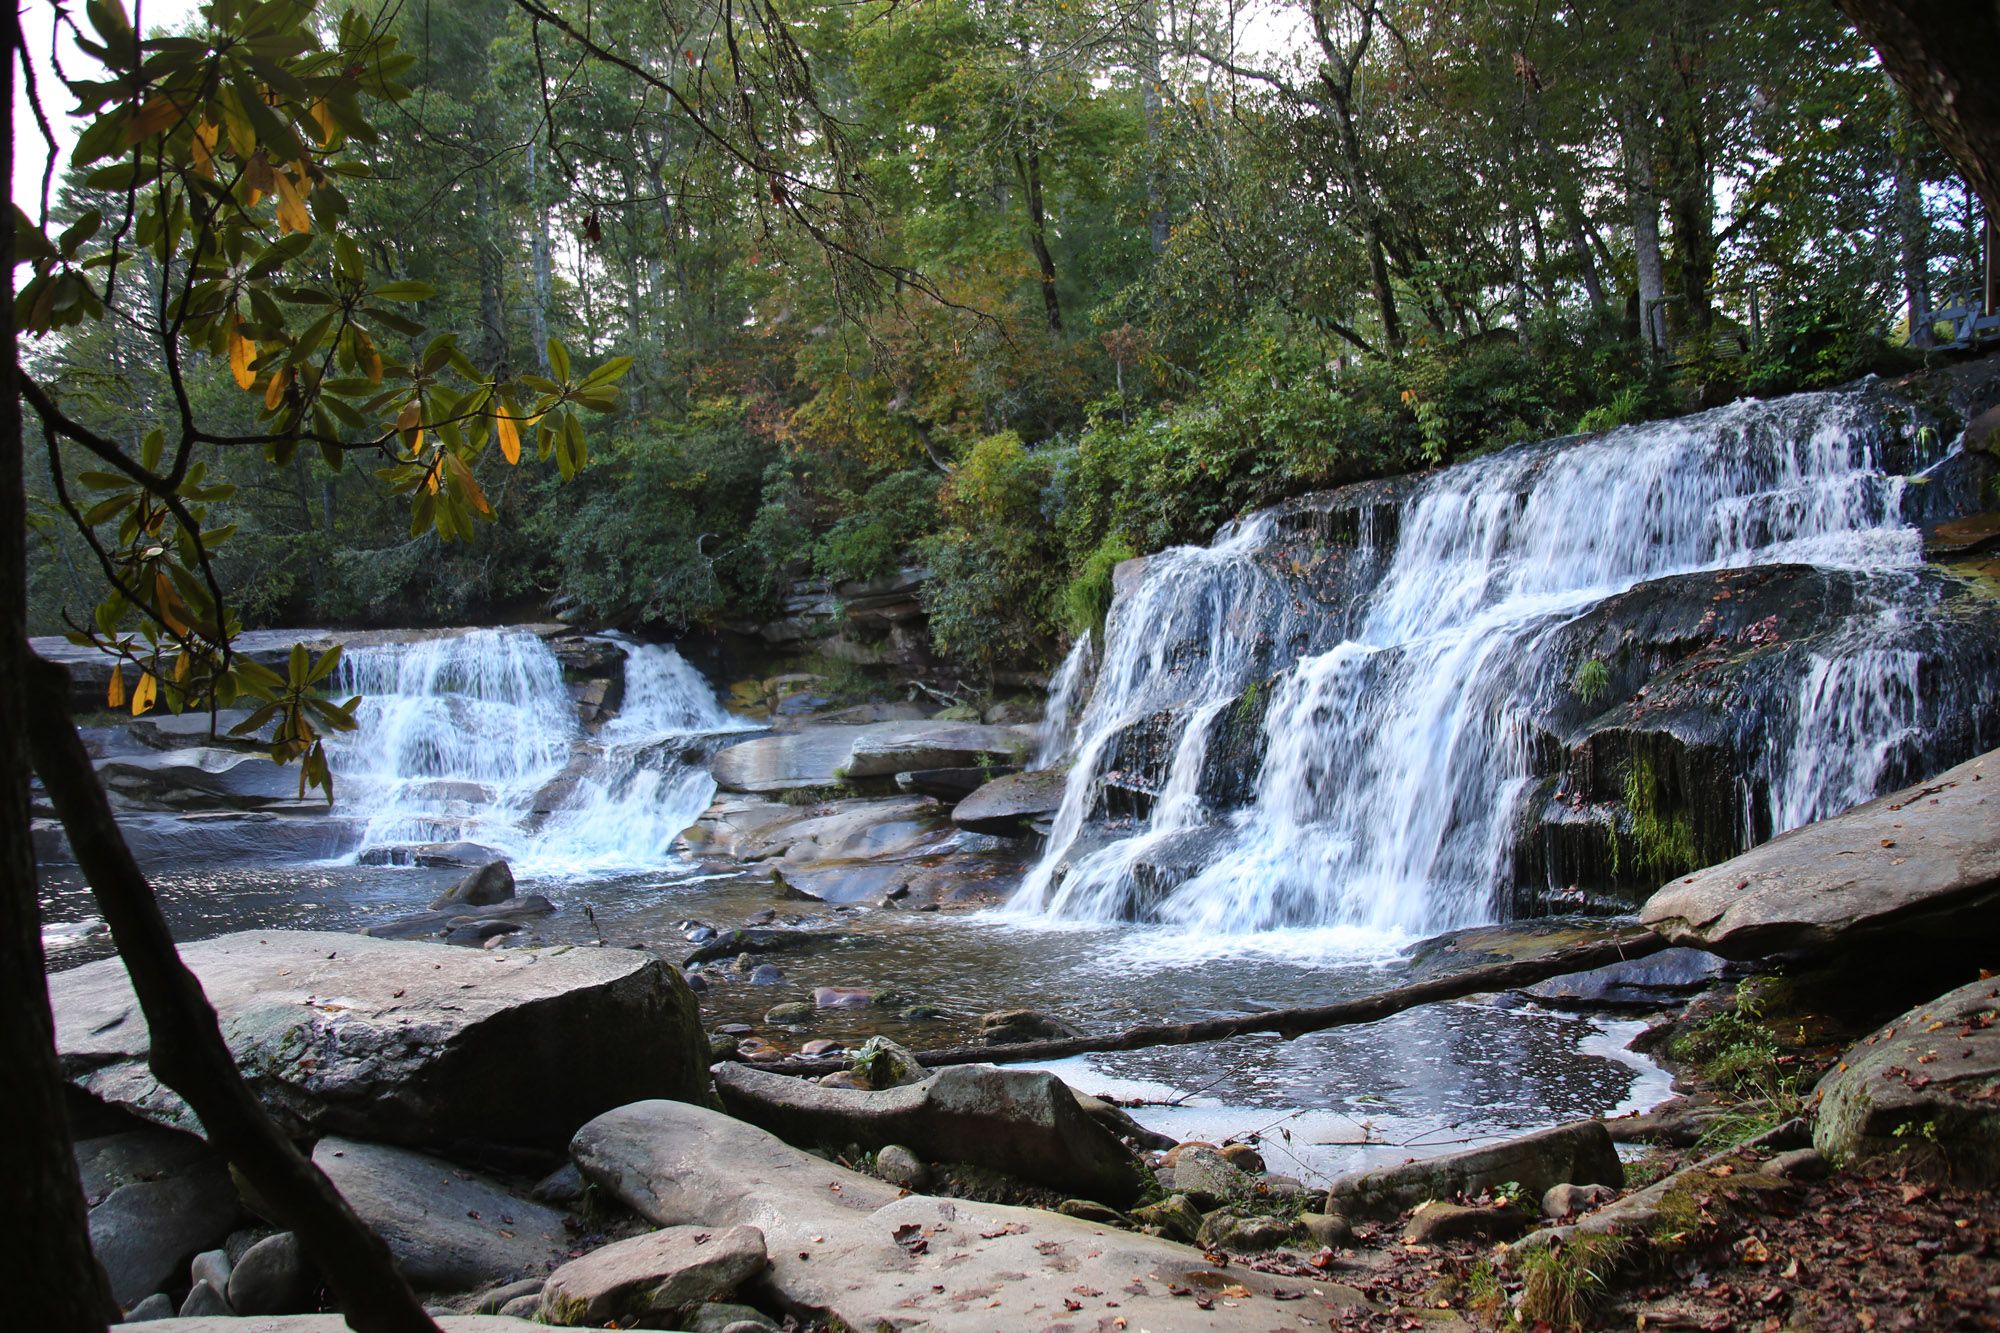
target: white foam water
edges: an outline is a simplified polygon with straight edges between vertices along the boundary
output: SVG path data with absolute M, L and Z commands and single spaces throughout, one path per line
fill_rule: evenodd
M 672 647 L 616 640 L 625 655 L 624 696 L 619 713 L 593 736 L 582 727 L 555 655 L 539 637 L 522 631 L 481 630 L 411 643 L 353 648 L 343 657 L 338 693 L 363 695 L 357 731 L 330 739 L 328 750 L 344 803 L 364 825 L 358 858 L 372 850 L 462 840 L 493 848 L 513 862 L 517 873 L 555 875 L 663 868 L 677 864 L 673 843 L 712 801 L 715 787 L 697 751 L 699 737 L 748 727 L 724 711 L 707 682 Z
M 1048 847 L 1008 910 L 1019 918 L 1180 922 L 1198 937 L 1286 928 L 1356 927 L 1382 938 L 1405 938 L 1494 919 L 1516 810 L 1532 779 L 1527 709 L 1551 677 L 1545 650 L 1554 632 L 1607 597 L 1651 579 L 1693 571 L 1792 562 L 1865 571 L 1907 568 L 1920 558 L 1920 536 L 1899 518 L 1904 479 L 1884 474 L 1879 453 L 1893 430 L 1863 394 L 1847 391 L 1736 405 L 1681 420 L 1625 428 L 1588 441 L 1517 448 L 1427 477 L 1404 500 L 1392 550 L 1363 521 L 1355 558 L 1376 561 L 1381 573 L 1333 642 L 1256 559 L 1274 530 L 1268 514 L 1224 531 L 1211 546 L 1178 548 L 1153 556 L 1110 614 L 1096 686 L 1076 725 L 1075 760 Z M 1864 652 L 1815 669 L 1802 708 L 1803 736 L 1773 796 L 1781 827 L 1867 799 L 1908 721 L 1914 662 Z M 1274 672 L 1253 799 L 1224 818 L 1204 809 L 1199 793 L 1208 735 L 1227 705 Z M 1181 730 L 1163 788 L 1135 827 L 1109 841 L 1092 816 L 1121 738 L 1165 710 Z

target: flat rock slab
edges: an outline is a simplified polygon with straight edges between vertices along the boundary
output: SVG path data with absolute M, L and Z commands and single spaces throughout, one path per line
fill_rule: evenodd
M 709 765 L 719 787 L 731 792 L 764 793 L 835 785 L 867 776 L 887 778 L 913 769 L 976 766 L 984 755 L 1010 761 L 1015 751 L 1031 743 L 1022 731 L 1013 728 L 924 720 L 837 725 L 804 725 L 795 730 L 758 737 L 717 751 Z
M 1514 1181 L 1527 1197 L 1538 1198 L 1556 1184 L 1602 1184 L 1623 1188 L 1624 1172 L 1613 1141 L 1600 1120 L 1579 1121 L 1457 1153 L 1343 1175 L 1330 1184 L 1326 1211 L 1352 1215 L 1383 1214 L 1403 1211 L 1429 1200 L 1449 1201 L 1459 1194 L 1469 1194 Z
M 1059 771 L 1035 771 L 999 777 L 985 784 L 959 802 L 952 812 L 953 823 L 974 832 L 993 834 L 1017 833 L 1027 821 L 1052 815 L 1060 809 L 1067 782 L 1067 774 Z
M 1987 1186 L 2000 1181 L 2000 982 L 1989 978 L 1969 983 L 1900 1016 L 1853 1047 L 1820 1084 L 1813 1143 L 1824 1156 L 1838 1163 L 1888 1157 L 1922 1175 L 1947 1178 L 1960 1185 Z
M 602 1115 L 578 1133 L 571 1149 L 583 1171 L 658 1225 L 755 1226 L 764 1234 L 772 1265 L 767 1280 L 790 1301 L 857 1329 L 922 1329 L 929 1333 L 989 1333 L 1002 1329 L 1095 1329 L 1123 1316 L 1126 1328 L 1160 1332 L 1328 1327 L 1342 1311 L 1366 1306 L 1360 1293 L 1324 1280 L 1283 1279 L 1237 1267 L 1217 1269 L 1192 1247 L 1038 1210 L 911 1194 L 792 1148 L 761 1129 L 699 1106 L 655 1100 Z M 1212 1297 L 1210 1310 L 1198 1308 L 1193 1293 Z M 1281 1303 L 1272 1298 L 1280 1290 L 1301 1296 Z M 1238 1283 L 1244 1295 L 1221 1294 Z
M 180 955 L 199 977 L 246 1080 L 295 1138 L 330 1133 L 415 1144 L 462 1140 L 559 1142 L 591 1115 L 642 1096 L 704 1096 L 709 1056 L 693 996 L 679 973 L 655 957 L 629 950 L 583 949 L 490 952 L 329 932 L 253 931 L 187 944 Z M 197 1118 L 179 1097 L 157 1082 L 147 1065 L 150 1036 L 121 961 L 114 957 L 49 978 L 63 1073 L 82 1090 L 158 1124 L 200 1132 Z
M 426 1291 L 468 1291 L 545 1273 L 568 1258 L 569 1242 L 561 1213 L 516 1196 L 483 1175 L 421 1153 L 328 1136 L 316 1146 L 312 1158 L 366 1224 L 382 1236 L 396 1262 L 413 1286 Z
M 541 1319 L 548 1324 L 597 1327 L 643 1327 L 657 1319 L 679 1319 L 697 1305 L 726 1297 L 767 1266 L 763 1234 L 751 1226 L 736 1226 L 723 1230 L 684 1225 L 617 1242 L 564 1265 L 551 1275 L 541 1292 Z
M 1790 831 L 1740 856 L 1664 886 L 1644 904 L 1642 922 L 1676 942 L 1743 959 L 1793 949 L 1815 949 L 1905 930 L 1921 932 L 1963 930 L 1969 915 L 2000 907 L 2000 751 L 1991 751 L 1936 777 L 1833 817 Z
M 899 1143 L 925 1160 L 967 1162 L 1119 1207 L 1131 1204 L 1149 1184 L 1146 1171 L 1131 1150 L 1084 1111 L 1066 1085 L 1053 1074 L 970 1065 L 948 1067 L 914 1084 L 874 1091 L 830 1087 L 737 1064 L 716 1067 L 716 1085 L 728 1112 L 803 1147 L 855 1144 L 871 1149 Z

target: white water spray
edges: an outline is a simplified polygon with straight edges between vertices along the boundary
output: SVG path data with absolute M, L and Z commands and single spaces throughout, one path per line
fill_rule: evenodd
M 537 636 L 519 631 L 477 631 L 412 643 L 354 648 L 343 659 L 339 692 L 364 695 L 357 732 L 332 738 L 328 746 L 344 802 L 366 821 L 360 853 L 440 842 L 470 841 L 505 855 L 520 873 L 553 875 L 662 868 L 675 864 L 674 841 L 710 803 L 715 789 L 697 751 L 700 737 L 747 727 L 722 709 L 707 682 L 670 647 L 618 641 L 625 655 L 623 709 L 595 735 L 583 729 L 554 653 Z
M 1222 534 L 1209 548 L 1178 548 L 1153 556 L 1111 614 L 1097 687 L 1077 727 L 1076 758 L 1048 849 L 1010 908 L 1017 915 L 1099 920 L 1133 917 L 1179 923 L 1203 934 L 1353 925 L 1397 937 L 1491 920 L 1519 801 L 1532 782 L 1527 710 L 1555 672 L 1546 651 L 1554 632 L 1607 597 L 1668 574 L 1789 562 L 1868 571 L 1910 567 L 1920 558 L 1919 535 L 1899 519 L 1903 479 L 1884 475 L 1877 453 L 1890 431 L 1862 394 L 1837 393 L 1737 405 L 1691 418 L 1628 428 L 1588 441 L 1524 447 L 1436 473 L 1404 500 L 1393 551 L 1380 550 L 1366 521 L 1353 557 L 1381 574 L 1346 617 L 1311 616 L 1258 561 L 1272 531 L 1268 514 Z M 1852 722 L 1843 752 L 1805 746 L 1779 797 L 1784 819 L 1839 809 L 1871 794 L 1884 764 L 1850 762 L 1893 746 L 1903 718 L 1891 695 L 1856 705 L 1861 681 L 1882 682 L 1914 668 L 1859 657 L 1829 669 L 1808 705 Z M 1218 821 L 1187 795 L 1199 791 L 1211 727 L 1247 687 L 1277 673 L 1262 721 L 1262 763 L 1250 804 Z M 1162 788 L 1136 828 L 1103 832 L 1101 792 L 1120 781 L 1115 756 L 1164 711 L 1181 733 Z

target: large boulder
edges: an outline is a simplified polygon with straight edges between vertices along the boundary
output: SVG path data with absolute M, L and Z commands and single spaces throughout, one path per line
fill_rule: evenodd
M 252 931 L 185 945 L 180 954 L 200 980 L 245 1078 L 288 1133 L 301 1137 L 334 1132 L 411 1145 L 465 1140 L 559 1142 L 590 1116 L 639 1097 L 705 1097 L 709 1056 L 693 994 L 675 969 L 640 951 L 581 948 L 489 952 L 328 932 Z M 196 1116 L 149 1070 L 149 1033 L 120 959 L 108 959 L 50 977 L 60 1056 L 65 1075 L 85 1092 L 164 1126 L 199 1130 Z
M 1267 1325 L 1327 1327 L 1341 1311 L 1365 1304 L 1359 1294 L 1318 1277 L 1309 1283 L 1235 1267 L 1219 1272 L 1198 1250 L 1046 1211 L 913 1194 L 814 1157 L 749 1124 L 698 1106 L 649 1101 L 610 1112 L 581 1129 L 571 1147 L 580 1168 L 612 1194 L 659 1226 L 754 1226 L 762 1232 L 772 1262 L 766 1283 L 802 1314 L 854 1329 L 921 1328 L 928 1333 L 991 1333 L 995 1329 L 1092 1328 L 1123 1318 L 1130 1329 L 1241 1330 L 1258 1314 Z
M 878 779 L 887 782 L 900 772 L 932 768 L 977 767 L 986 762 L 1012 763 L 1016 752 L 1030 744 L 1022 731 L 1012 728 L 923 720 L 841 725 L 803 725 L 795 730 L 748 739 L 715 752 L 709 764 L 718 785 L 726 791 L 760 793 L 833 786 L 855 780 Z
M 928 1160 L 967 1162 L 1120 1207 L 1134 1202 L 1149 1182 L 1144 1167 L 1126 1145 L 1086 1114 L 1066 1085 L 1052 1074 L 982 1066 L 953 1066 L 913 1084 L 873 1091 L 831 1087 L 731 1063 L 716 1067 L 716 1084 L 728 1112 L 802 1146 L 857 1144 L 872 1149 L 898 1143 Z
M 1614 1143 L 1600 1120 L 1578 1121 L 1466 1151 L 1338 1176 L 1329 1187 L 1326 1211 L 1346 1215 L 1398 1213 L 1428 1200 L 1446 1201 L 1512 1182 L 1528 1197 L 1539 1198 L 1555 1184 L 1602 1184 L 1623 1188 L 1624 1172 Z
M 427 1155 L 403 1149 L 328 1136 L 316 1146 L 312 1158 L 364 1222 L 381 1235 L 406 1278 L 420 1290 L 461 1292 L 482 1289 L 504 1281 L 544 1274 L 567 1258 L 569 1242 L 561 1213 L 515 1195 L 484 1176 Z
M 89 1212 L 88 1227 L 93 1249 L 108 1275 L 114 1298 L 127 1307 L 186 1277 L 190 1258 L 216 1244 L 236 1226 L 244 1213 L 225 1163 L 197 1137 L 149 1127 L 76 1143 L 75 1154 Z
M 1954 1184 L 1984 1187 L 2000 1181 L 2000 1022 L 2000 982 L 1989 978 L 1971 982 L 1899 1016 L 1852 1048 L 1820 1084 L 1813 1143 L 1824 1156 L 1839 1163 L 1889 1158 L 1924 1174 L 1949 1178 Z
M 646 1327 L 657 1319 L 680 1320 L 699 1304 L 724 1298 L 766 1267 L 764 1236 L 753 1226 L 735 1226 L 722 1231 L 686 1226 L 668 1228 L 618 1242 L 563 1265 L 550 1276 L 540 1293 L 542 1322 L 555 1325 L 601 1327 Z
M 847 778 L 890 777 L 902 772 L 933 769 L 966 768 L 1015 763 L 1032 742 L 1021 730 L 975 723 L 932 724 L 920 730 L 898 735 L 873 735 L 856 738 L 842 775 Z
M 984 785 L 959 802 L 952 812 L 953 823 L 975 832 L 993 834 L 1014 834 L 1028 822 L 1053 815 L 1061 807 L 1068 775 L 1059 771 L 1035 771 L 998 777 Z
M 1819 949 L 1902 933 L 1947 935 L 1965 930 L 1967 922 L 2000 906 L 2000 751 L 1992 751 L 1922 783 L 1876 799 L 1843 814 L 1795 829 L 1742 855 L 1675 881 L 1655 893 L 1642 910 L 1642 922 L 1679 943 L 1742 959 L 1793 949 Z

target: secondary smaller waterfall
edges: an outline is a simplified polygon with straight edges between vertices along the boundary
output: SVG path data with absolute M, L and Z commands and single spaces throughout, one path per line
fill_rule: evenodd
M 724 712 L 707 682 L 670 647 L 617 641 L 625 656 L 623 708 L 594 736 L 582 727 L 555 654 L 535 635 L 518 631 L 474 631 L 412 643 L 355 648 L 344 658 L 338 693 L 363 695 L 359 730 L 328 743 L 342 801 L 365 820 L 361 852 L 443 842 L 469 841 L 505 854 L 521 873 L 563 874 L 657 868 L 674 864 L 673 843 L 711 801 L 715 786 L 700 761 L 701 738 L 750 726 Z
M 1050 683 L 1044 718 L 1036 730 L 1036 750 L 1030 768 L 1045 769 L 1059 762 L 1073 742 L 1078 712 L 1094 660 L 1093 635 L 1086 632 L 1078 638 Z

